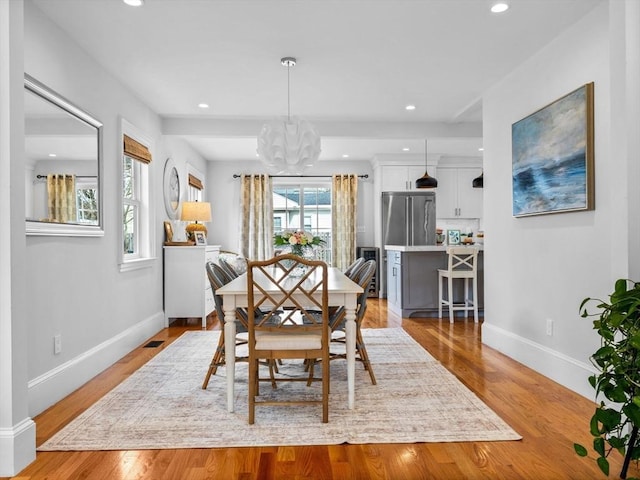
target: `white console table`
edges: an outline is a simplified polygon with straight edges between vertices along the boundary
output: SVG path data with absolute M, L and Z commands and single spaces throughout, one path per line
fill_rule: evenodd
M 213 293 L 204 267 L 209 260 L 217 264 L 220 249 L 220 245 L 209 245 L 207 246 L 164 246 L 164 302 L 165 326 L 168 326 L 171 318 L 189 318 L 198 317 L 202 319 L 202 328 L 206 329 L 206 318 L 215 308 Z

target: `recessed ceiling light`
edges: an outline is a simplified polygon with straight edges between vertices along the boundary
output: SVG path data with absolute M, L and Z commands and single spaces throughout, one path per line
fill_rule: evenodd
M 344 154 L 343 153 L 342 158 L 349 158 L 349 154 Z
M 57 154 L 53 153 L 48 154 L 49 157 L 57 157 Z
M 144 1 L 145 0 L 123 0 L 124 3 L 130 6 L 139 6 L 143 5 Z
M 478 148 L 478 151 L 484 151 L 484 149 L 485 148 L 482 147 Z
M 202 109 L 206 109 L 209 108 L 209 105 L 205 103 L 200 103 L 199 102 L 198 107 Z
M 508 3 L 504 2 L 498 2 L 494 4 L 493 4 L 491 8 L 491 12 L 496 13 L 502 13 L 509 9 L 509 7 Z
M 403 151 L 407 152 L 410 151 L 410 148 L 406 147 L 403 147 L 402 150 Z
M 411 111 L 416 109 L 416 106 L 414 105 L 406 105 L 405 108 L 406 110 Z

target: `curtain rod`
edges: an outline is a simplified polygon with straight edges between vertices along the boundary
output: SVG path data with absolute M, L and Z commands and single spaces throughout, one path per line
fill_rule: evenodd
M 269 175 L 270 178 L 332 178 L 332 175 Z M 356 175 L 360 178 L 364 178 L 366 179 L 370 176 L 367 173 L 362 175 Z M 243 175 L 237 174 L 233 174 L 233 178 L 239 178 Z
M 97 176 L 88 176 L 76 175 L 76 178 L 97 178 Z M 47 178 L 47 175 L 39 175 L 41 174 L 35 176 L 37 177 L 35 178 L 40 179 Z

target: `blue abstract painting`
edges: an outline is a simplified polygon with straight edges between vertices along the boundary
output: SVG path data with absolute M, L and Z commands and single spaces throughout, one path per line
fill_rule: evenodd
M 512 172 L 513 194 L 513 216 L 521 216 L 593 209 L 593 83 L 585 85 L 512 125 Z

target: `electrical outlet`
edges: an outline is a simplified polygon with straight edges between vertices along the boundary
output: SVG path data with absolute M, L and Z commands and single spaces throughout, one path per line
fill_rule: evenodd
M 547 319 L 546 322 L 546 335 L 551 336 L 553 335 L 553 320 L 551 319 Z
M 59 334 L 58 334 L 54 336 L 54 354 L 56 355 L 61 353 L 62 349 L 61 335 Z

